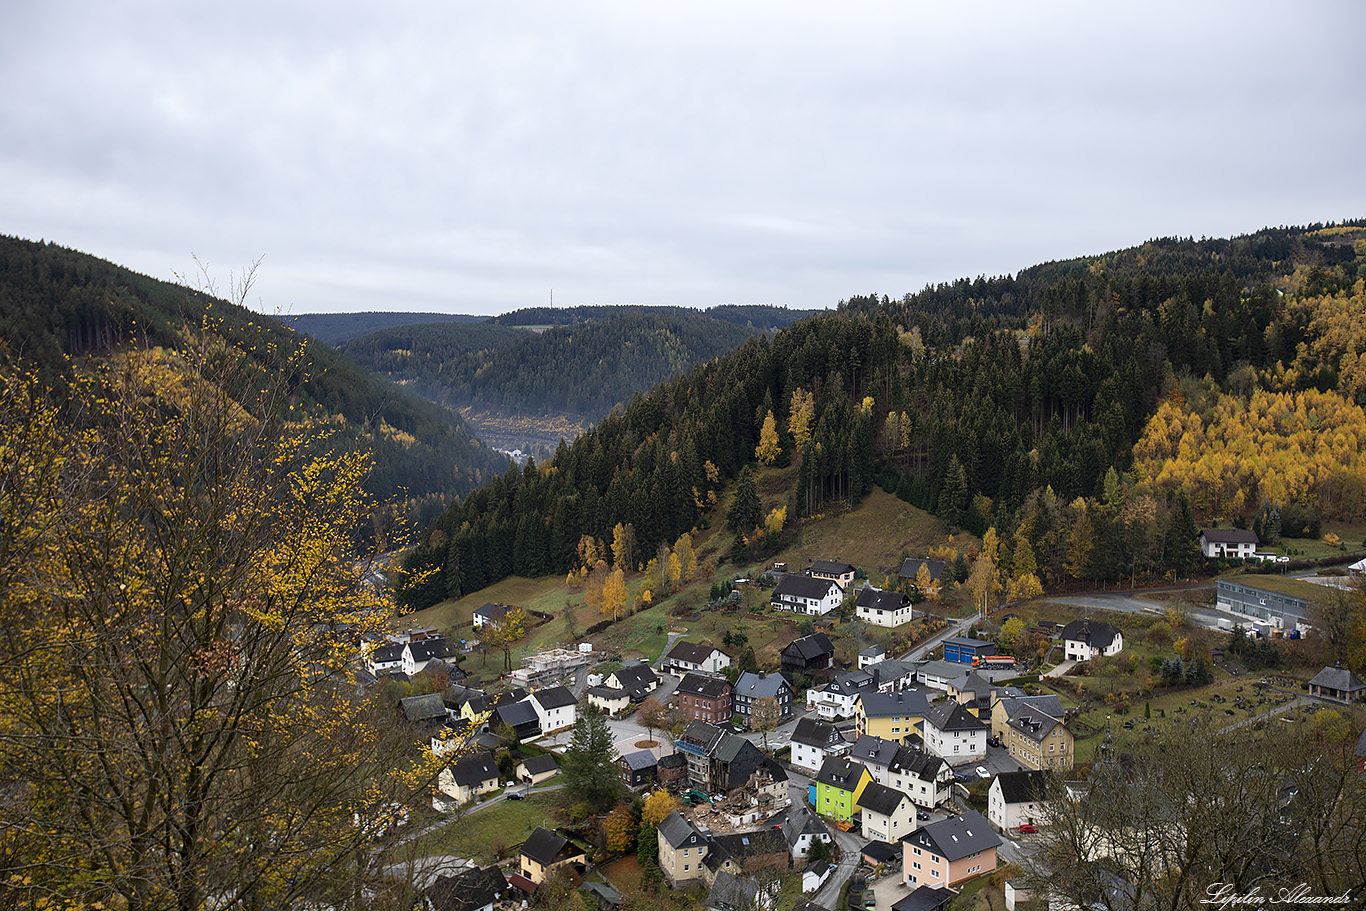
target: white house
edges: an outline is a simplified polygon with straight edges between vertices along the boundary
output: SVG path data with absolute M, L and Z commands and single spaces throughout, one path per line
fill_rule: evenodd
M 1023 824 L 1037 825 L 1042 821 L 1048 776 L 1046 771 L 1020 771 L 999 773 L 988 790 L 988 819 L 1000 831 L 1016 829 Z
M 868 671 L 851 671 L 836 675 L 831 682 L 819 688 L 809 689 L 807 693 L 807 709 L 817 711 L 821 718 L 825 720 L 845 719 L 854 717 L 855 707 L 859 696 L 865 693 L 878 691 L 875 678 Z
M 791 735 L 791 750 L 790 761 L 793 766 L 813 774 L 817 773 L 828 757 L 843 755 L 851 749 L 852 745 L 842 737 L 833 723 L 803 716 L 799 719 Z
M 1104 622 L 1082 619 L 1071 621 L 1062 631 L 1059 637 L 1064 643 L 1064 660 L 1089 661 L 1097 657 L 1117 655 L 1123 648 L 1122 631 Z
M 879 590 L 869 584 L 858 591 L 855 602 L 855 610 L 858 618 L 871 624 L 887 628 L 894 628 L 912 620 L 914 615 L 909 597 L 899 592 Z
M 402 648 L 401 663 L 401 671 L 410 677 L 414 676 L 426 668 L 428 664 L 435 660 L 443 659 L 449 655 L 448 643 L 444 638 L 439 636 L 418 641 L 405 643 Z
M 510 606 L 494 603 L 486 603 L 480 607 L 474 610 L 472 616 L 472 625 L 476 630 L 484 626 L 497 627 L 511 610 Z
M 1200 534 L 1199 544 L 1201 552 L 1208 558 L 1238 558 L 1249 559 L 1255 556 L 1259 541 L 1255 532 L 1249 530 L 1233 529 L 1203 529 Z
M 912 747 L 902 746 L 896 742 L 865 734 L 857 739 L 850 751 L 850 756 L 863 764 L 869 771 L 876 783 L 904 793 L 918 806 L 928 808 L 938 807 L 950 798 L 955 779 L 952 768 L 941 758 Z
M 370 646 L 364 658 L 366 669 L 376 677 L 402 671 L 405 643 L 386 642 L 382 644 Z
M 491 754 L 484 750 L 462 756 L 456 763 L 443 769 L 438 775 L 437 786 L 439 793 L 433 800 L 433 807 L 438 810 L 444 810 L 452 803 L 463 804 L 499 787 L 499 772 Z M 443 795 L 450 800 L 442 800 Z
M 886 659 L 886 651 L 883 646 L 875 644 L 860 652 L 858 659 L 858 669 L 863 670 Z
M 808 576 L 833 581 L 840 585 L 842 591 L 847 591 L 852 584 L 855 576 L 855 567 L 849 564 L 836 561 L 818 560 L 813 562 L 807 571 Z
M 788 845 L 789 853 L 794 862 L 803 860 L 815 842 L 832 843 L 833 839 L 825 824 L 815 816 L 807 804 L 803 803 L 791 805 L 784 821 L 781 825 L 781 830 Z
M 827 579 L 789 574 L 784 577 L 775 588 L 771 597 L 771 604 L 774 609 L 793 611 L 797 613 L 814 616 L 822 616 L 839 608 L 842 604 L 844 592 L 837 582 Z
M 864 787 L 855 804 L 861 809 L 862 834 L 865 839 L 895 844 L 915 828 L 916 816 L 916 807 L 910 796 L 900 791 L 871 781 Z
M 931 708 L 924 717 L 923 736 L 926 752 L 952 763 L 960 764 L 985 757 L 988 726 L 957 702 L 950 700 Z
M 680 641 L 675 644 L 662 663 L 662 668 L 665 672 L 681 676 L 688 673 L 719 674 L 723 668 L 730 666 L 731 660 L 729 656 L 709 643 L 695 643 Z
M 532 692 L 528 699 L 540 722 L 540 729 L 544 734 L 574 726 L 577 716 L 577 701 L 570 690 L 562 685 Z

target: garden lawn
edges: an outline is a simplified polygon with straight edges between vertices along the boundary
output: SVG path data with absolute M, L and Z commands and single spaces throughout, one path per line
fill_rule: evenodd
M 483 864 L 492 863 L 499 859 L 500 850 L 505 857 L 524 841 L 537 826 L 554 827 L 552 813 L 558 805 L 559 792 L 533 793 L 523 801 L 503 801 L 485 809 L 469 813 L 414 842 L 415 856 L 454 855 Z

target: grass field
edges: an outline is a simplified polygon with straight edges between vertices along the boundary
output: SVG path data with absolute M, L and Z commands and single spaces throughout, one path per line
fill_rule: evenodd
M 412 843 L 414 856 L 454 855 L 485 864 L 493 863 L 521 844 L 537 826 L 553 826 L 551 817 L 558 804 L 560 791 L 545 793 L 533 793 L 524 801 L 503 801 L 480 811 L 469 813 Z

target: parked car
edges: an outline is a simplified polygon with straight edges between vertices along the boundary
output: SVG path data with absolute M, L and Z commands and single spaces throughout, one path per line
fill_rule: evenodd
M 992 774 L 984 767 L 978 765 L 975 770 L 977 776 L 982 779 L 988 779 L 992 777 Z
M 930 820 L 931 816 L 927 811 L 921 810 L 917 810 L 917 819 L 921 821 L 926 821 Z
M 511 791 L 506 793 L 506 799 L 511 800 L 522 800 L 526 797 L 525 793 L 518 791 Z
M 1032 834 L 1038 831 L 1034 825 L 1026 823 L 1021 825 L 1019 828 L 1020 834 Z

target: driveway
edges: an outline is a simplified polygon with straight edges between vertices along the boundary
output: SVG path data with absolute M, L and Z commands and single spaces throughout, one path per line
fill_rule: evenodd
M 841 860 L 830 877 L 812 897 L 813 903 L 830 911 L 840 911 L 839 898 L 843 886 L 853 875 L 861 859 L 862 839 L 851 833 L 842 832 L 837 829 L 832 829 L 835 839 L 841 850 Z

